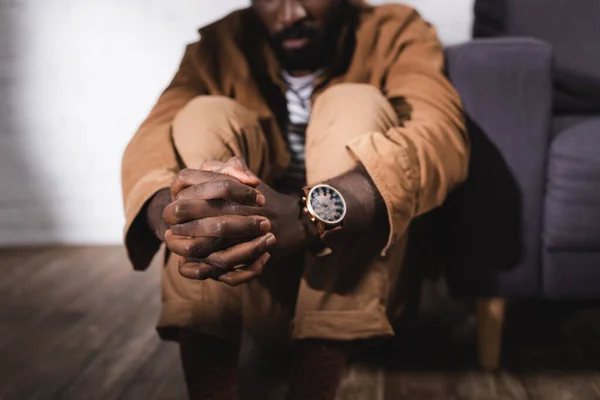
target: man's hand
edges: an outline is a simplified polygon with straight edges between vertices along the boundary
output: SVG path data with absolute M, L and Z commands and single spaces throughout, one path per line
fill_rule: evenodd
M 187 169 L 180 172 L 171 187 L 171 196 L 174 201 L 165 208 L 163 215 L 170 228 L 165 235 L 165 241 L 169 249 L 185 258 L 179 269 L 183 276 L 193 279 L 202 279 L 213 278 L 234 286 L 258 276 L 270 256 L 267 251 L 276 241 L 271 231 L 271 222 L 259 213 L 266 200 L 261 192 L 252 186 L 260 182 L 255 176 L 239 168 L 232 172 L 227 170 L 238 161 L 234 159 L 229 164 L 221 166 L 227 173 Z
M 164 218 L 171 228 L 166 234 L 167 245 L 172 251 L 185 257 L 186 262 L 180 266 L 180 274 L 192 279 L 217 279 L 231 285 L 237 285 L 258 276 L 272 253 L 276 255 L 286 255 L 305 248 L 316 235 L 316 227 L 300 218 L 299 202 L 300 196 L 282 194 L 273 189 L 253 175 L 241 159 L 233 158 L 226 163 L 215 161 L 205 163 L 200 170 L 183 170 L 172 185 L 171 192 L 174 201 L 165 209 Z M 346 236 L 369 232 L 388 234 L 387 217 L 384 203 L 365 170 L 359 167 L 330 181 L 345 196 L 348 209 L 344 232 Z M 370 235 L 367 241 L 379 242 L 383 240 L 377 235 Z M 242 264 L 250 267 L 238 268 Z
M 235 157 L 225 163 L 220 161 L 212 161 L 204 163 L 201 168 L 206 171 L 210 171 L 228 175 L 247 184 L 252 184 L 256 183 L 256 187 L 265 198 L 265 203 L 257 213 L 268 218 L 272 226 L 271 230 L 277 238 L 277 243 L 270 251 L 275 255 L 284 255 L 293 253 L 307 245 L 311 236 L 316 234 L 316 228 L 312 225 L 307 225 L 300 217 L 300 194 L 292 195 L 280 193 L 261 181 L 250 172 L 243 159 Z M 247 175 L 255 178 L 251 182 L 243 180 Z

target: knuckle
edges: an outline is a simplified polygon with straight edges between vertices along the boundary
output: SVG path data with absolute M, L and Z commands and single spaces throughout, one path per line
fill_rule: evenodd
M 210 272 L 213 268 L 204 262 L 202 262 L 198 264 L 198 268 L 196 272 L 197 276 L 196 278 L 199 280 L 205 280 L 209 278 L 210 278 Z
M 243 166 L 244 164 L 244 163 L 243 159 L 239 156 L 233 156 L 229 161 L 230 164 L 234 166 Z
M 225 259 L 220 255 L 212 255 L 208 260 L 213 267 L 221 268 L 222 269 L 226 269 L 227 267 Z
M 204 236 L 206 232 L 205 224 L 203 220 L 195 220 L 181 225 L 187 227 L 190 232 L 190 236 L 198 237 L 199 236 Z
M 233 188 L 233 182 L 229 180 L 224 180 L 226 181 L 221 181 L 220 186 L 221 191 L 222 193 L 225 197 L 229 197 L 231 195 Z
M 260 225 L 261 221 L 256 219 L 249 218 L 247 223 L 248 225 L 248 229 L 255 233 L 260 233 L 261 227 L 260 229 Z
M 171 197 L 174 198 L 180 190 L 180 189 L 183 185 L 183 180 L 178 174 L 173 180 L 171 184 L 170 190 L 171 192 Z
M 185 194 L 185 200 L 198 202 L 205 198 L 205 195 L 207 191 L 207 183 L 202 183 L 194 185 L 187 188 L 185 192 L 181 192 Z
M 246 163 L 243 159 L 239 157 L 236 157 L 232 159 L 226 164 L 224 169 L 231 171 L 245 171 L 247 168 Z
M 229 286 L 234 287 L 241 285 L 245 280 L 236 275 L 231 275 L 233 276 L 228 276 L 224 279 L 226 279 L 226 282 Z
M 174 233 L 178 235 L 179 236 L 196 236 L 198 230 L 197 227 L 196 221 L 192 221 L 194 222 L 180 223 L 176 224 L 172 226 Z
M 188 240 L 188 241 L 185 242 L 183 246 L 183 252 L 186 257 L 187 257 L 191 256 L 194 252 L 196 248 L 196 246 L 194 242 Z
M 223 206 L 223 208 L 227 210 L 230 216 L 231 215 L 243 216 L 245 212 L 243 207 L 238 203 L 233 201 L 227 201 Z
M 237 285 L 235 281 L 230 277 L 220 277 L 219 280 L 223 283 L 229 286 L 233 287 Z
M 255 190 L 249 187 L 245 187 L 243 195 L 244 197 L 247 201 L 251 201 L 255 199 Z
M 185 169 L 180 170 L 176 177 L 176 180 L 183 181 L 189 179 L 192 173 L 192 170 L 188 168 L 183 168 Z
M 172 196 L 174 196 L 186 186 L 186 182 L 189 180 L 192 173 L 190 169 L 186 168 L 179 171 L 172 182 L 171 186 L 171 190 Z
M 186 207 L 185 203 L 180 202 L 176 202 L 174 206 L 172 211 L 174 219 L 178 221 L 184 218 L 186 211 Z
M 227 229 L 227 225 L 228 225 L 226 221 L 218 221 L 213 224 L 213 228 L 214 232 L 217 236 L 221 236 L 225 234 Z

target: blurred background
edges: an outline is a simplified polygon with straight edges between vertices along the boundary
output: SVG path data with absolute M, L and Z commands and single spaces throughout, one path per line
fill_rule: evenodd
M 43 244 L 120 244 L 124 221 L 120 185 L 120 162 L 126 145 L 176 70 L 186 42 L 198 40 L 197 29 L 235 9 L 247 6 L 250 1 L 242 0 L 0 0 L 0 246 Z M 404 2 L 414 6 L 437 27 L 444 44 L 453 44 L 467 40 L 471 34 L 472 0 L 410 0 Z M 385 1 L 373 0 L 377 5 Z

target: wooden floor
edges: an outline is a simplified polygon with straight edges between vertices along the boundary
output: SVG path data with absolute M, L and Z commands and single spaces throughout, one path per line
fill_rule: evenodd
M 65 399 L 126 399 L 131 400 L 186 399 L 176 345 L 158 341 L 153 328 L 159 304 L 158 266 L 144 273 L 134 273 L 128 266 L 123 249 L 119 247 L 81 247 L 77 248 L 40 248 L 0 250 L 0 400 Z M 427 399 L 440 400 L 532 399 L 541 400 L 600 399 L 600 305 L 567 303 L 520 303 L 509 309 L 503 372 L 488 375 L 478 371 L 475 364 L 474 325 L 470 305 L 449 300 L 444 294 L 442 285 L 426 285 L 419 317 L 403 328 L 396 340 L 376 349 L 354 363 L 340 390 L 339 400 Z M 250 346 L 244 351 L 245 391 L 247 399 L 276 399 L 283 389 L 289 358 L 286 354 L 263 354 Z M 247 381 L 257 381 L 273 389 L 271 396 L 257 394 Z

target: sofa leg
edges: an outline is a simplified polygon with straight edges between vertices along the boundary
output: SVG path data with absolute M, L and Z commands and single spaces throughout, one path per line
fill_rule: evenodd
M 501 298 L 490 298 L 488 299 L 477 299 L 476 303 L 477 321 L 477 327 L 479 354 L 479 361 L 482 368 L 486 371 L 495 371 L 499 366 L 502 341 L 502 334 L 506 300 Z

